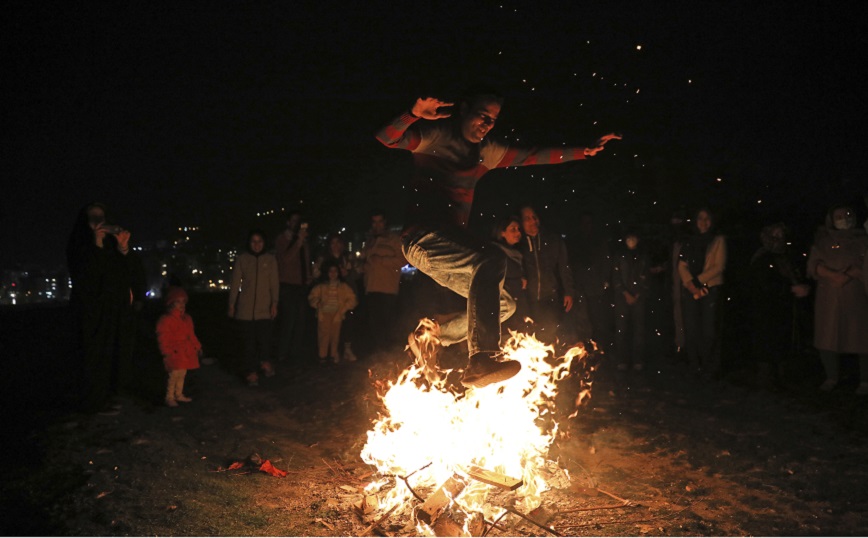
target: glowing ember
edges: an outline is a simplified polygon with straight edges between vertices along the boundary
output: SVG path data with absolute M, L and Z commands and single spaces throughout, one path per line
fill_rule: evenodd
M 406 369 L 381 397 L 387 413 L 375 422 L 361 455 L 365 462 L 375 466 L 382 475 L 395 476 L 405 480 L 395 480 L 395 487 L 379 496 L 378 509 L 389 510 L 398 505 L 396 513 L 409 513 L 414 505 L 411 501 L 420 491 L 427 495 L 457 474 L 467 485 L 446 495 L 465 513 L 482 512 L 486 519 L 497 518 L 504 510 L 485 503 L 492 486 L 477 480 L 466 479 L 473 466 L 524 482 L 514 493 L 519 500 L 515 508 L 526 513 L 540 505 L 540 495 L 550 487 L 543 476 L 551 476 L 552 461 L 547 463 L 546 456 L 559 428 L 554 415 L 554 402 L 558 382 L 568 375 L 574 359 L 581 359 L 585 354 L 584 348 L 574 347 L 562 357 L 554 357 L 554 349 L 525 334 L 512 333 L 504 349 L 507 358 L 519 361 L 522 367 L 518 374 L 506 382 L 477 389 L 452 389 L 447 383 L 448 370 L 435 370 L 437 375 L 431 376 L 431 365 L 415 364 Z M 383 480 L 368 485 L 369 494 L 376 493 L 390 482 Z M 589 384 L 575 401 L 580 404 L 589 394 Z M 417 521 L 419 533 L 431 533 L 425 524 Z M 424 327 L 424 319 L 417 332 Z

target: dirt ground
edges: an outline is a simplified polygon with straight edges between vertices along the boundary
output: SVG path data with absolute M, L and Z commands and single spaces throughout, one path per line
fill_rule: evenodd
M 63 381 L 43 381 L 23 364 L 13 368 L 17 381 L 6 380 L 6 453 L 0 501 L 5 508 L 1 528 L 3 535 L 357 536 L 362 535 L 414 535 L 417 531 L 405 517 L 388 517 L 377 525 L 354 508 L 364 499 L 361 490 L 376 475 L 359 457 L 378 407 L 371 381 L 388 378 L 409 361 L 400 348 L 353 364 L 285 366 L 257 388 L 248 388 L 235 373 L 233 356 L 238 350 L 235 335 L 215 318 L 203 340 L 215 361 L 190 375 L 189 393 L 195 400 L 175 410 L 162 406 L 159 392 L 120 397 L 118 414 L 86 416 L 58 409 Z M 627 377 L 616 376 L 603 356 L 596 356 L 591 398 L 574 418 L 561 422 L 562 433 L 548 455 L 570 473 L 570 480 L 544 494 L 541 508 L 528 516 L 535 524 L 515 515 L 505 516 L 487 535 L 656 536 L 664 535 L 739 536 L 852 536 L 868 534 L 868 459 L 866 399 L 854 396 L 850 385 L 828 394 L 816 393 L 816 376 L 789 376 L 782 391 L 755 389 L 742 371 L 719 383 L 694 381 L 676 361 L 658 359 L 644 372 Z M 19 338 L 47 322 L 42 314 L 37 324 L 25 316 L 6 321 Z M 263 473 L 249 461 L 262 458 L 288 474 L 282 478 Z M 56 349 L 36 340 L 25 349 L 36 356 Z M 159 387 L 159 369 L 143 375 L 143 386 Z M 22 351 L 9 337 L 2 342 L 4 354 Z M 204 312 L 197 318 L 197 328 L 210 326 Z M 509 494 L 502 493 L 495 500 L 509 506 Z

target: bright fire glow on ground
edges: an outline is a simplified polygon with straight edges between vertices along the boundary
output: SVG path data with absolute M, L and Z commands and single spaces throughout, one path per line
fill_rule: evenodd
M 558 426 L 553 413 L 557 382 L 569 374 L 572 363 L 586 355 L 582 348 L 572 348 L 562 357 L 554 357 L 554 349 L 527 335 L 514 332 L 504 348 L 506 358 L 519 361 L 522 367 L 518 374 L 506 382 L 468 390 L 462 394 L 450 392 L 445 383 L 447 371 L 440 372 L 440 379 L 429 385 L 421 368 L 416 364 L 409 367 L 388 388 L 382 399 L 387 412 L 375 422 L 361 455 L 365 462 L 375 466 L 381 475 L 404 477 L 415 492 L 433 491 L 455 474 L 466 476 L 466 470 L 474 466 L 522 480 L 524 484 L 514 492 L 519 501 L 514 508 L 526 513 L 540 505 L 540 495 L 549 488 L 541 472 L 546 464 L 548 451 L 556 436 Z M 376 509 L 384 511 L 399 505 L 395 513 L 410 513 L 415 503 L 413 494 L 402 479 L 395 479 L 393 488 L 385 490 L 390 481 L 384 479 L 368 485 L 368 494 L 377 496 Z M 499 517 L 503 509 L 485 504 L 491 486 L 469 479 L 467 486 L 453 501 L 465 513 L 482 512 L 486 519 Z M 589 383 L 578 396 L 577 404 L 589 396 Z M 419 522 L 419 533 L 430 533 L 430 529 Z

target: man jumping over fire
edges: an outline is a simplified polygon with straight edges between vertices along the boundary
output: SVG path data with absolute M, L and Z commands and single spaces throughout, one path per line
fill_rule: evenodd
M 461 383 L 469 387 L 482 387 L 509 379 L 520 371 L 520 362 L 502 359 L 500 323 L 514 313 L 515 303 L 503 287 L 506 265 L 505 253 L 494 244 L 475 238 L 467 230 L 476 183 L 492 168 L 541 164 L 554 164 L 584 159 L 603 150 L 605 142 L 621 137 L 611 133 L 600 138 L 592 148 L 573 147 L 540 149 L 516 148 L 486 138 L 500 115 L 503 97 L 492 91 L 474 91 L 462 98 L 457 108 L 458 115 L 451 114 L 454 103 L 431 97 L 419 97 L 413 106 L 379 131 L 376 138 L 387 147 L 412 151 L 414 170 L 409 186 L 404 229 L 402 236 L 403 251 L 408 262 L 440 284 L 467 299 L 467 310 L 440 325 L 434 320 L 423 320 L 417 330 L 409 336 L 409 345 L 419 363 L 423 365 L 430 361 L 438 343 L 446 346 L 468 339 L 469 363 Z M 432 341 L 422 336 L 426 332 L 435 337 Z

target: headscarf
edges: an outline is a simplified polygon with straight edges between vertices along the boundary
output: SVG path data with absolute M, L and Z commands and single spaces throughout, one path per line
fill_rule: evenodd
M 95 235 L 90 225 L 88 214 L 89 210 L 96 207 L 102 209 L 108 223 L 108 212 L 104 204 L 96 201 L 85 204 L 79 211 L 69 237 L 66 250 L 67 263 L 71 278 L 75 282 L 80 275 L 83 268 L 87 248 L 94 245 Z M 104 247 L 113 249 L 116 245 L 116 238 L 108 233 L 103 240 Z

